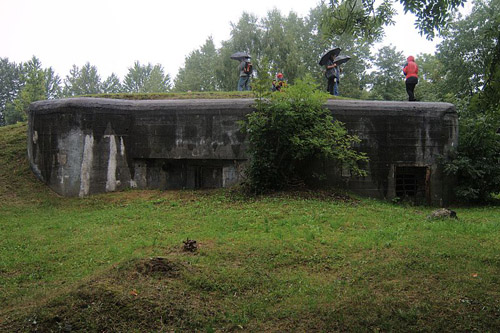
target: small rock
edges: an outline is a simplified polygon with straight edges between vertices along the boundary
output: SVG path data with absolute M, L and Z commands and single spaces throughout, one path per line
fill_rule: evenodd
M 449 218 L 453 218 L 457 219 L 458 218 L 456 212 L 445 208 L 441 208 L 432 212 L 428 217 L 428 219 L 438 219 Z

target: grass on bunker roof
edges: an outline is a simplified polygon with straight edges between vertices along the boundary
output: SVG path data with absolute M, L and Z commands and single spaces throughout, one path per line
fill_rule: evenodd
M 231 92 L 179 92 L 157 93 L 122 93 L 102 94 L 84 95 L 81 97 L 92 97 L 105 98 L 118 99 L 141 100 L 150 100 L 173 99 L 228 99 L 251 98 L 255 97 L 253 91 L 233 91 Z
M 106 98 L 116 99 L 137 100 L 151 100 L 174 99 L 242 99 L 240 98 L 252 99 L 256 98 L 255 92 L 251 91 L 231 91 L 227 92 L 219 91 L 212 91 L 200 92 L 194 91 L 196 92 L 179 92 L 157 93 L 122 93 L 100 94 L 93 94 L 78 96 L 74 97 L 83 97 Z M 353 99 L 345 97 L 329 95 L 328 99 Z
M 432 208 L 405 206 L 325 192 L 282 193 L 249 199 L 229 190 L 195 191 L 131 191 L 91 196 L 84 199 L 59 197 L 33 177 L 26 159 L 26 124 L 0 127 L 0 331 L 220 331 L 500 331 L 500 206 L 456 207 L 459 220 L 427 220 Z M 183 251 L 185 239 L 197 240 L 197 252 Z

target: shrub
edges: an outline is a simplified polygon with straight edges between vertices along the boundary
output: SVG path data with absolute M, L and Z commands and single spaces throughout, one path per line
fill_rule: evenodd
M 464 116 L 460 118 L 459 137 L 458 149 L 452 155 L 451 161 L 445 164 L 445 172 L 450 175 L 455 175 L 457 178 L 457 186 L 455 190 L 456 196 L 460 201 L 472 203 L 484 202 L 491 198 L 491 194 L 500 193 L 500 134 L 497 132 L 500 125 L 498 120 L 490 114 L 484 114 L 472 116 Z
M 278 190 L 286 188 L 292 181 L 303 178 L 298 171 L 302 163 L 316 159 L 329 159 L 338 161 L 350 168 L 354 175 L 365 175 L 365 171 L 358 167 L 358 161 L 366 161 L 367 157 L 362 153 L 356 152 L 352 146 L 360 140 L 355 136 L 349 135 L 346 129 L 342 123 L 333 119 L 330 111 L 323 106 L 329 95 L 320 91 L 310 77 L 297 82 L 280 92 L 270 93 L 270 84 L 266 79 L 254 80 L 254 91 L 256 91 L 256 111 L 249 114 L 243 128 L 249 135 L 249 147 L 250 163 L 246 171 L 249 186 L 252 191 L 258 193 L 270 190 Z

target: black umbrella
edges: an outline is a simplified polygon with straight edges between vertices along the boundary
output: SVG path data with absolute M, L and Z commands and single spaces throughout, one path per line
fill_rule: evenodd
M 338 65 L 344 64 L 345 63 L 351 59 L 349 56 L 341 56 L 343 55 L 336 57 L 333 62 L 334 63 L 336 63 Z
M 334 57 L 337 57 L 339 54 L 341 50 L 341 49 L 337 47 L 338 48 L 333 48 L 327 51 L 321 58 L 319 62 L 319 65 L 323 66 L 326 65 L 327 62 L 331 55 L 333 54 Z
M 230 56 L 231 59 L 241 61 L 247 58 L 250 58 L 250 55 L 248 53 L 244 52 L 236 52 Z

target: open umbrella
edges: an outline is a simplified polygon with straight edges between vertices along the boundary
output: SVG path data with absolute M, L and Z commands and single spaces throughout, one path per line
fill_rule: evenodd
M 338 56 L 334 59 L 333 63 L 336 63 L 338 65 L 344 64 L 345 63 L 351 59 L 349 56 L 345 56 L 341 55 L 342 56 Z
M 321 58 L 319 62 L 319 65 L 323 66 L 326 65 L 327 62 L 331 55 L 333 54 L 334 57 L 337 57 L 339 54 L 341 50 L 341 49 L 337 47 L 338 48 L 333 48 L 327 51 Z
M 230 56 L 231 59 L 241 61 L 247 58 L 250 58 L 250 55 L 248 53 L 244 52 L 236 52 Z

